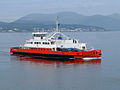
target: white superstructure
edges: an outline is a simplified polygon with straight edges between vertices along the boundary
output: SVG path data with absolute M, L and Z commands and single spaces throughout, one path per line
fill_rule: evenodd
M 58 23 L 59 25 L 58 20 L 58 19 L 57 17 L 56 24 L 56 31 L 54 32 L 48 36 L 48 33 L 46 32 L 34 32 L 32 33 L 33 35 L 32 39 L 26 41 L 26 44 L 25 42 L 24 47 L 32 47 L 47 48 L 54 48 L 56 51 L 56 48 L 75 48 L 83 50 L 84 49 L 85 51 L 86 47 L 86 43 L 79 43 L 78 40 L 74 39 L 72 39 L 63 34 L 64 33 L 59 32 L 58 25 L 59 27 Z

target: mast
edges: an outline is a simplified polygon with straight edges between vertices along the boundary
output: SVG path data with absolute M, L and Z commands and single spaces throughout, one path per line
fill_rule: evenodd
M 57 15 L 56 20 L 56 32 L 59 32 L 59 20 L 58 22 L 59 17 Z

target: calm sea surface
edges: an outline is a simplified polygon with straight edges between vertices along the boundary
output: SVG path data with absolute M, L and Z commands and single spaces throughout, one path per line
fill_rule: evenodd
M 68 35 L 77 39 L 81 42 L 85 42 L 87 43 L 89 48 L 93 47 L 96 49 L 102 49 L 102 56 L 101 63 L 75 63 L 65 62 L 51 61 L 43 60 L 45 61 L 39 60 L 25 59 L 21 57 L 14 56 L 10 56 L 9 52 L 9 48 L 12 47 L 17 46 L 21 44 L 22 45 L 27 39 L 31 38 L 31 33 L 0 33 L 0 90 L 120 90 L 120 32 L 115 31 L 117 32 L 73 32 L 65 33 Z

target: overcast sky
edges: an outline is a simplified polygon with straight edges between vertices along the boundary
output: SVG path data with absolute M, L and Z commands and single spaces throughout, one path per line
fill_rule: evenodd
M 120 13 L 120 0 L 0 0 L 0 21 L 9 21 L 7 22 L 13 21 L 25 15 L 33 13 L 53 13 L 57 12 L 70 11 L 79 13 L 85 15 L 90 15 L 99 14 L 106 15 L 114 13 Z

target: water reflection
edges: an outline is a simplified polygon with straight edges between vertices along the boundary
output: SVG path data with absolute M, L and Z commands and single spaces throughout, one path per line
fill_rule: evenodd
M 46 59 L 34 58 L 30 57 L 18 56 L 11 56 L 11 60 L 14 61 L 26 62 L 28 64 L 37 66 L 41 66 L 42 64 L 42 66 L 53 67 L 58 67 L 58 68 L 63 66 L 68 68 L 72 67 L 76 67 L 80 65 L 96 65 L 100 66 L 101 62 L 101 59 L 97 59 L 85 60 L 81 59 L 69 60 L 60 60 Z

